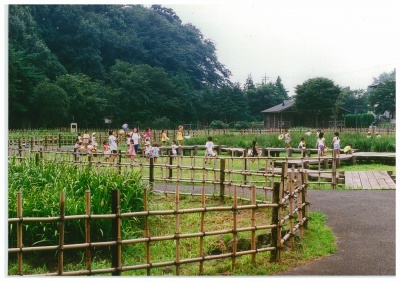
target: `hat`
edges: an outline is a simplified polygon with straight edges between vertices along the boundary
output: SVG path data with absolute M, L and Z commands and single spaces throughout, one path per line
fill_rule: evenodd
M 93 131 L 92 136 L 97 134 L 95 133 L 97 132 L 94 132 Z
M 147 141 L 146 140 L 145 145 L 150 145 L 150 143 L 151 142 Z

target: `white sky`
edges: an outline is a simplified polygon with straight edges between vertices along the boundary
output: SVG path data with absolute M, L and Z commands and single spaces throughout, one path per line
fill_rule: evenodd
M 377 77 L 383 72 L 391 72 L 398 62 L 400 47 L 399 34 L 400 12 L 398 1 L 381 0 L 376 1 L 325 1 L 214 1 L 210 4 L 162 4 L 173 9 L 184 23 L 190 22 L 201 30 L 205 38 L 209 38 L 216 44 L 219 61 L 232 72 L 231 81 L 244 84 L 250 73 L 255 83 L 261 83 L 264 76 L 275 82 L 279 75 L 290 96 L 294 94 L 294 87 L 310 78 L 321 76 L 331 79 L 340 86 L 355 89 L 365 89 L 372 83 L 373 77 Z

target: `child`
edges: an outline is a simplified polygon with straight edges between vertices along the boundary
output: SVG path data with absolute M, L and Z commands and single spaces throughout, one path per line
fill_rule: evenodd
M 334 135 L 332 142 L 333 146 L 333 150 L 337 152 L 336 153 L 337 157 L 340 157 L 340 144 L 339 133 L 337 132 L 335 132 Z
M 130 132 L 126 132 L 126 141 L 128 149 L 129 150 L 132 137 L 133 132 L 132 131 Z
M 134 148 L 135 143 L 134 145 L 134 140 L 132 139 L 130 139 L 130 145 L 129 150 L 127 154 L 129 157 L 130 155 L 131 160 L 131 164 L 135 162 L 136 155 L 135 146 Z
M 103 143 L 103 151 L 104 157 L 103 161 L 105 162 L 108 162 L 110 157 L 110 148 L 109 144 L 107 140 L 104 140 Z
M 151 156 L 152 152 L 152 146 L 151 148 L 150 143 L 151 142 L 147 141 L 145 143 L 145 154 L 146 160 L 148 163 Z
M 154 159 L 154 163 L 157 163 L 157 160 L 159 156 L 159 150 L 158 143 L 156 142 L 153 143 L 152 152 L 152 158 Z
M 162 146 L 165 146 L 167 141 L 170 139 L 168 138 L 165 130 L 163 129 L 161 134 Z
M 325 157 L 325 150 L 326 144 L 324 136 L 323 138 L 324 134 L 323 132 L 320 132 L 318 137 L 316 145 L 318 150 L 319 156 L 323 157 L 324 155 Z
M 182 145 L 183 137 L 183 126 L 181 125 L 179 125 L 178 130 L 176 137 L 176 138 L 178 141 L 178 146 L 181 146 Z
M 214 143 L 212 141 L 212 137 L 210 136 L 206 139 L 208 140 L 205 145 L 206 149 L 206 154 L 205 163 L 206 165 L 208 160 L 208 163 L 211 163 L 211 157 L 215 157 L 216 155 L 214 151 Z
M 89 141 L 90 138 L 89 131 L 86 130 L 84 134 L 83 135 L 83 144 L 85 149 L 87 149 L 87 148 Z
M 152 136 L 151 135 L 151 131 L 149 127 L 145 129 L 145 141 L 150 141 Z
M 353 152 L 352 148 L 352 144 L 348 144 L 343 150 L 345 154 L 352 154 Z
M 251 157 L 253 157 L 254 158 L 259 156 L 259 151 L 258 142 L 255 140 L 253 140 L 252 144 Z M 252 159 L 252 163 L 256 162 L 255 161 L 255 159 Z
M 93 152 L 95 152 L 94 147 L 92 144 L 92 142 L 90 139 L 88 142 L 87 148 L 87 152 L 90 154 Z
M 96 132 L 93 132 L 92 135 L 91 139 L 92 143 L 93 146 L 96 151 L 97 151 L 98 144 L 96 140 Z
M 176 142 L 174 139 L 171 143 L 171 155 L 175 157 L 177 156 L 177 147 Z
M 302 137 L 300 142 L 298 146 L 298 148 L 303 149 L 307 148 L 306 147 L 306 144 L 305 139 L 306 138 Z
M 115 132 L 111 130 L 109 131 L 108 144 L 109 144 L 112 155 L 111 158 L 111 162 L 115 162 L 114 161 L 117 155 L 118 151 L 118 147 L 117 143 L 118 139 L 114 136 Z
M 76 142 L 74 146 L 74 159 L 77 161 L 79 161 L 80 153 L 81 152 L 83 148 L 82 145 L 82 141 L 78 138 L 77 137 Z
M 131 137 L 132 140 L 133 138 L 134 142 L 135 153 L 138 154 L 139 144 L 141 138 L 138 132 L 137 133 L 137 128 L 134 128 Z
M 285 144 L 285 148 L 291 148 L 290 143 L 291 140 L 290 135 L 287 129 L 285 129 L 284 132 Z

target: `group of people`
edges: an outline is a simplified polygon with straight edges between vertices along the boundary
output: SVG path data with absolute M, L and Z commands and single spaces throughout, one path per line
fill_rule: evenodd
M 131 158 L 131 162 L 134 163 L 139 150 L 139 145 L 142 139 L 136 127 L 131 131 L 127 128 L 119 130 L 119 136 L 125 136 L 128 149 L 126 155 Z M 96 140 L 96 131 L 90 135 L 88 130 L 82 136 L 80 132 L 78 134 L 74 148 L 79 152 L 85 151 L 91 153 L 98 151 L 98 144 Z M 104 161 L 109 161 L 114 162 L 116 156 L 118 151 L 118 139 L 115 135 L 114 131 L 110 129 L 108 139 L 103 141 L 103 148 Z M 151 143 L 152 137 L 150 128 L 146 128 L 143 134 L 145 147 L 144 152 L 147 162 L 152 158 L 156 164 L 160 153 L 160 149 L 157 142 Z M 171 140 L 171 156 L 177 156 L 177 148 L 182 145 L 184 137 L 183 134 L 183 126 L 179 125 L 176 137 L 177 145 L 175 140 Z M 319 156 L 325 156 L 327 149 L 326 141 L 324 137 L 324 133 L 318 130 L 317 135 L 316 146 Z M 215 158 L 217 155 L 214 149 L 214 144 L 210 135 L 205 145 L 206 148 L 205 163 L 210 163 L 212 158 Z M 340 142 L 339 133 L 335 131 L 331 144 L 338 157 L 340 155 Z M 257 141 L 253 140 L 252 147 L 247 153 L 247 156 L 254 158 L 260 156 L 260 150 Z M 291 148 L 291 136 L 286 128 L 283 134 L 278 135 L 279 140 L 284 139 L 284 144 L 285 148 Z M 169 139 L 165 130 L 162 130 L 161 137 L 162 146 L 166 146 Z M 304 136 L 297 147 L 302 149 L 306 148 L 306 142 Z M 344 153 L 348 154 L 353 152 L 351 143 L 344 148 Z M 308 136 L 312 135 L 309 129 L 305 134 Z
M 147 162 L 151 158 L 153 158 L 156 164 L 160 149 L 158 143 L 156 142 L 151 143 L 152 139 L 152 136 L 150 128 L 146 128 L 143 134 L 143 139 L 137 128 L 130 131 L 127 127 L 118 131 L 118 138 L 114 131 L 110 129 L 108 139 L 103 141 L 103 146 L 102 148 L 104 157 L 104 161 L 114 161 L 118 151 L 118 144 L 122 136 L 125 136 L 128 149 L 126 155 L 131 158 L 131 162 L 134 163 L 139 150 L 139 145 L 144 138 L 145 152 L 144 150 Z M 93 132 L 90 136 L 89 131 L 86 130 L 84 134 L 78 133 L 74 147 L 76 153 L 86 152 L 90 154 L 99 151 L 99 146 L 96 140 L 96 132 Z M 184 137 L 183 125 L 179 125 L 176 137 L 177 142 L 174 140 L 171 141 L 171 154 L 176 157 L 177 153 L 177 147 L 182 145 Z M 162 146 L 166 146 L 168 141 L 170 140 L 165 130 L 162 130 L 161 138 Z
M 84 134 L 78 133 L 78 135 L 75 141 L 74 149 L 77 149 L 74 151 L 86 151 L 89 153 L 96 152 L 97 150 L 98 144 L 96 140 L 96 132 L 93 132 L 91 136 L 88 131 L 84 131 L 86 132 Z
M 318 151 L 319 156 L 325 156 L 325 154 L 328 149 L 325 138 L 324 137 L 324 133 L 320 130 L 318 130 L 316 134 L 317 134 L 316 147 Z M 333 149 L 338 157 L 340 156 L 340 143 L 339 132 L 335 132 L 331 144 L 333 147 Z M 290 135 L 287 129 L 285 129 L 283 134 L 282 134 L 277 138 L 282 139 L 284 138 L 285 142 L 285 148 L 291 148 L 290 142 L 291 140 Z M 345 154 L 351 154 L 352 152 L 352 144 L 348 144 L 343 150 Z M 302 149 L 306 148 L 306 142 L 304 137 L 302 137 L 298 146 L 298 148 Z M 311 131 L 309 129 L 306 133 L 307 137 L 311 135 Z

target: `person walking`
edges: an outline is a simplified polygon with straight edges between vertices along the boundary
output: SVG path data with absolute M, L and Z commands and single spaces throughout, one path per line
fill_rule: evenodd
M 290 135 L 287 129 L 284 130 L 285 147 L 286 148 L 291 148 L 291 147 L 290 143 L 291 139 Z
M 340 133 L 336 132 L 335 131 L 334 136 L 332 141 L 333 147 L 334 152 L 336 152 L 336 156 L 339 157 L 340 157 L 340 143 L 339 134 Z
M 212 137 L 210 136 L 206 139 L 208 140 L 205 145 L 206 149 L 206 151 L 205 164 L 210 163 L 211 163 L 211 159 L 212 157 L 216 157 L 216 153 L 214 151 L 214 143 L 212 141 Z
M 139 133 L 138 132 L 137 128 L 134 128 L 131 136 L 131 140 L 132 138 L 134 142 L 134 145 L 135 153 L 138 154 L 139 145 L 140 141 L 141 138 Z
M 132 139 L 130 139 L 130 145 L 129 150 L 127 155 L 131 158 L 131 163 L 132 165 L 135 161 L 136 156 L 136 152 L 134 146 L 134 140 Z
M 166 133 L 166 130 L 163 129 L 161 135 L 162 146 L 165 146 L 167 141 L 169 140 L 169 139 Z
M 151 130 L 149 127 L 145 129 L 145 134 L 144 132 L 145 137 L 145 141 L 149 141 L 150 142 L 152 138 L 151 131 Z
M 253 140 L 252 145 L 251 155 L 250 155 L 253 159 L 251 161 L 253 164 L 255 161 L 254 157 L 255 158 L 259 156 L 259 149 L 258 142 L 255 140 Z
M 325 157 L 326 140 L 325 142 L 324 133 L 322 132 L 320 132 L 318 137 L 316 145 L 317 147 L 319 156 L 323 157 L 324 155 Z
M 109 132 L 108 142 L 110 147 L 111 153 L 111 162 L 114 162 L 116 155 L 117 157 L 118 149 L 117 141 L 118 139 L 114 136 L 115 132 L 111 130 Z
M 151 158 L 155 159 L 154 160 L 154 163 L 158 163 L 157 162 L 159 155 L 159 147 L 157 142 L 154 142 L 151 151 L 152 149 Z
M 179 125 L 178 130 L 176 137 L 176 139 L 178 142 L 178 146 L 181 146 L 183 141 L 183 126 L 181 125 Z

